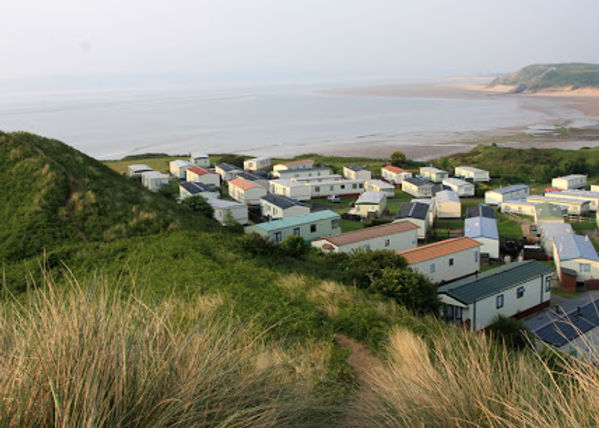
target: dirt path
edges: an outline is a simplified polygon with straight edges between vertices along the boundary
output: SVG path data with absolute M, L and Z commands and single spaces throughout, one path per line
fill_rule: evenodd
M 46 154 L 42 149 L 37 146 L 34 146 L 34 149 L 43 157 L 47 160 L 55 165 L 66 175 L 68 183 L 69 188 L 69 192 L 63 204 L 65 206 L 69 220 L 75 230 L 83 242 L 87 244 L 89 242 L 85 234 L 82 229 L 78 226 L 73 209 L 70 205 L 73 199 L 76 188 L 75 178 L 68 172 L 64 166 L 55 160 L 46 155 Z
M 372 351 L 363 344 L 352 338 L 339 333 L 335 335 L 335 341 L 341 348 L 350 350 L 351 353 L 347 361 L 354 371 L 357 378 L 360 382 L 364 382 L 368 377 L 370 372 L 375 369 L 380 368 L 383 366 L 381 359 L 376 356 Z

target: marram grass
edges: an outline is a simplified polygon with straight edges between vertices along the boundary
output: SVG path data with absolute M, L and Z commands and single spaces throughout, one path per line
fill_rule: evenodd
M 229 316 L 217 316 L 213 309 L 222 301 L 219 297 L 186 303 L 167 301 L 152 308 L 132 296 L 112 291 L 98 279 L 81 286 L 72 277 L 67 286 L 57 286 L 47 277 L 38 290 L 30 292 L 25 300 L 7 299 L 0 307 L 0 426 L 123 427 L 199 426 L 222 427 L 259 426 L 287 426 L 305 423 L 319 424 L 313 416 L 324 412 L 310 411 L 309 389 L 314 385 L 304 379 L 313 379 L 316 372 L 323 372 L 327 357 L 316 351 L 312 362 L 303 357 L 294 358 L 275 345 L 267 345 L 261 336 Z

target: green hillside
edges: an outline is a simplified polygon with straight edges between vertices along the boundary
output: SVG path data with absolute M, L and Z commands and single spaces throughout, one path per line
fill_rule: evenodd
M 506 85 L 517 86 L 519 91 L 536 91 L 546 89 L 566 87 L 572 87 L 573 89 L 589 87 L 595 88 L 599 88 L 599 64 L 575 63 L 561 63 L 559 64 L 541 64 L 529 65 L 514 73 L 494 79 L 490 86 L 497 85 Z
M 126 237 L 152 234 L 171 229 L 212 227 L 216 224 L 210 220 L 190 217 L 191 213 L 160 195 L 153 194 L 131 180 L 124 178 L 101 163 L 59 142 L 26 133 L 0 133 L 0 193 L 3 197 L 0 213 L 4 225 L 0 229 L 0 259 L 18 259 L 37 254 L 43 249 L 49 250 L 66 243 L 105 241 Z

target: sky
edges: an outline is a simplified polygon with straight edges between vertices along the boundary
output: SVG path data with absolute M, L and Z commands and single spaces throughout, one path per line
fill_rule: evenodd
M 599 62 L 599 24 L 599 2 L 594 0 L 412 0 L 51 0 L 0 0 L 2 23 L 0 27 L 0 79 L 40 78 L 55 76 L 86 76 L 182 74 L 217 80 L 352 79 L 369 78 L 402 79 L 484 74 L 514 71 L 528 64 L 544 62 Z

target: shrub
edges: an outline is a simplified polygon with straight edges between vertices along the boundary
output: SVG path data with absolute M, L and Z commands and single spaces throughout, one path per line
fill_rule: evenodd
M 407 159 L 406 155 L 402 152 L 400 151 L 397 151 L 393 152 L 390 158 L 390 161 L 391 165 L 398 167 L 403 167 L 406 165 Z
M 192 196 L 185 199 L 181 203 L 187 206 L 194 211 L 202 214 L 207 217 L 212 218 L 214 211 L 213 207 L 201 196 Z
M 277 245 L 268 239 L 263 237 L 255 232 L 250 234 L 246 234 L 236 239 L 241 249 L 244 251 L 254 255 L 265 255 L 270 256 L 274 255 L 277 249 Z
M 517 349 L 521 350 L 530 345 L 531 338 L 530 333 L 522 321 L 514 318 L 510 318 L 502 316 L 498 316 L 496 320 L 487 328 L 487 331 L 493 339 L 494 339 L 505 345 L 508 349 Z
M 396 300 L 398 304 L 402 305 L 411 310 L 418 313 L 429 313 L 438 314 L 440 304 L 437 294 L 437 287 L 421 274 L 405 268 L 400 269 L 396 268 L 385 268 L 379 277 L 374 278 L 370 286 L 371 291 L 373 291 Z
M 306 243 L 302 237 L 298 236 L 288 236 L 280 245 L 281 250 L 287 255 L 291 257 L 297 258 L 301 258 L 305 256 L 310 249 L 310 245 Z
M 384 268 L 406 268 L 407 264 L 404 258 L 399 256 L 393 251 L 381 250 L 372 251 L 359 249 L 352 253 L 346 264 L 346 275 L 349 282 L 354 281 L 359 288 L 368 288 L 373 280 L 380 276 Z

